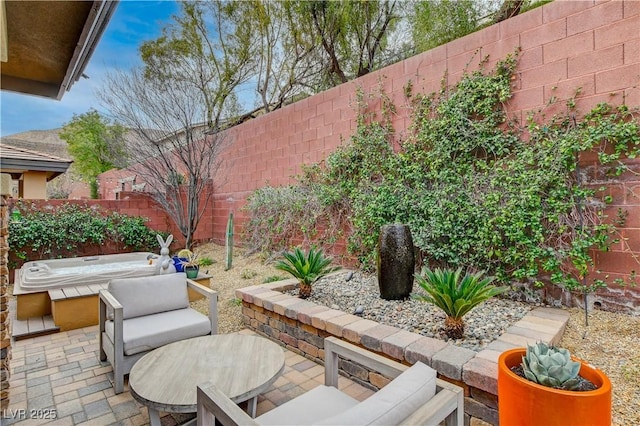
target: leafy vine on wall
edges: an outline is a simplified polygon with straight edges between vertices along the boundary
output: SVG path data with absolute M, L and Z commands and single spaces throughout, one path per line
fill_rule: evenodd
M 19 200 L 13 203 L 12 208 L 15 217 L 9 223 L 9 244 L 11 248 L 10 262 L 13 269 L 19 267 L 26 261 L 74 256 L 84 252 L 90 248 L 106 249 L 108 245 L 112 245 L 115 253 L 122 251 L 157 251 L 156 233 L 166 237 L 167 233 L 153 230 L 146 226 L 147 218 L 136 216 L 129 216 L 95 206 L 64 203 L 56 207 L 51 205 L 41 206 L 25 201 Z
M 570 290 L 592 291 L 607 284 L 595 279 L 584 288 L 583 279 L 593 268 L 593 250 L 609 250 L 618 237 L 616 227 L 623 224 L 625 213 L 619 210 L 615 218 L 606 218 L 604 211 L 611 198 L 603 195 L 604 187 L 592 187 L 579 172 L 580 156 L 590 152 L 598 153 L 598 162 L 612 177 L 628 171 L 625 160 L 636 158 L 640 152 L 640 129 L 635 110 L 602 104 L 579 118 L 574 98 L 566 100 L 565 111 L 541 120 L 542 114 L 531 114 L 524 126 L 507 116 L 505 104 L 512 96 L 511 88 L 518 59 L 518 52 L 499 61 L 493 70 L 486 70 L 486 57 L 477 71 L 465 73 L 457 84 L 428 95 L 415 92 L 410 82 L 404 90 L 411 112 L 411 124 L 407 135 L 399 140 L 389 121 L 396 108 L 382 90 L 373 96 L 382 106 L 379 120 L 368 107 L 369 98 L 360 89 L 357 93 L 358 105 L 357 130 L 348 143 L 344 143 L 322 163 L 306 168 L 297 185 L 284 188 L 261 188 L 251 196 L 247 207 L 250 219 L 246 227 L 247 244 L 257 250 L 273 251 L 286 248 L 294 235 L 306 234 L 308 240 L 328 245 L 345 235 L 350 253 L 356 255 L 365 269 L 374 265 L 380 226 L 390 223 L 405 223 L 410 226 L 415 244 L 425 262 L 434 265 L 485 270 L 503 282 L 518 281 L 542 285 L 543 278 Z M 323 224 L 321 234 L 309 234 L 319 222 Z

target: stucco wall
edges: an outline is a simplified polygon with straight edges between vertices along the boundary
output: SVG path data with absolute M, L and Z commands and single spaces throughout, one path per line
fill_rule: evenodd
M 20 182 L 21 192 L 20 197 L 27 199 L 46 199 L 46 189 L 47 179 L 46 172 L 28 171 L 23 173 L 22 181 Z

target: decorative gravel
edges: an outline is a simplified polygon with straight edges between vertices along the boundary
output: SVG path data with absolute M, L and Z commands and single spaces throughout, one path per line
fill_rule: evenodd
M 464 317 L 465 325 L 465 335 L 463 339 L 448 339 L 443 330 L 445 315 L 440 309 L 431 304 L 412 299 L 400 301 L 388 301 L 380 298 L 376 275 L 364 275 L 359 272 L 354 273 L 346 272 L 325 277 L 313 284 L 313 291 L 309 301 L 351 314 L 357 314 L 364 318 L 426 336 L 443 340 L 455 345 L 479 351 L 502 334 L 505 330 L 524 316 L 533 307 L 525 303 L 494 297 L 476 307 Z M 425 294 L 424 290 L 414 282 L 413 294 Z M 298 294 L 296 289 L 289 294 Z

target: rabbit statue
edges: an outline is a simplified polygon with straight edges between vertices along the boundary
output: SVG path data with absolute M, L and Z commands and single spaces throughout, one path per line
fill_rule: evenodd
M 160 253 L 160 257 L 157 262 L 157 274 L 167 274 L 176 273 L 176 269 L 173 260 L 169 255 L 169 247 L 173 239 L 173 235 L 169 235 L 166 241 L 158 234 L 156 235 L 161 247 Z

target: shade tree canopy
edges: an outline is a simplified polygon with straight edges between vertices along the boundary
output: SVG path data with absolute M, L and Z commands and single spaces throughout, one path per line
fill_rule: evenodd
M 97 175 L 116 167 L 125 167 L 127 163 L 127 153 L 124 142 L 125 129 L 93 109 L 83 114 L 75 114 L 69 122 L 65 123 L 62 130 L 59 134 L 60 138 L 67 142 L 68 151 L 74 161 L 72 169 L 82 180 L 89 183 L 92 198 L 98 198 L 98 192 Z

